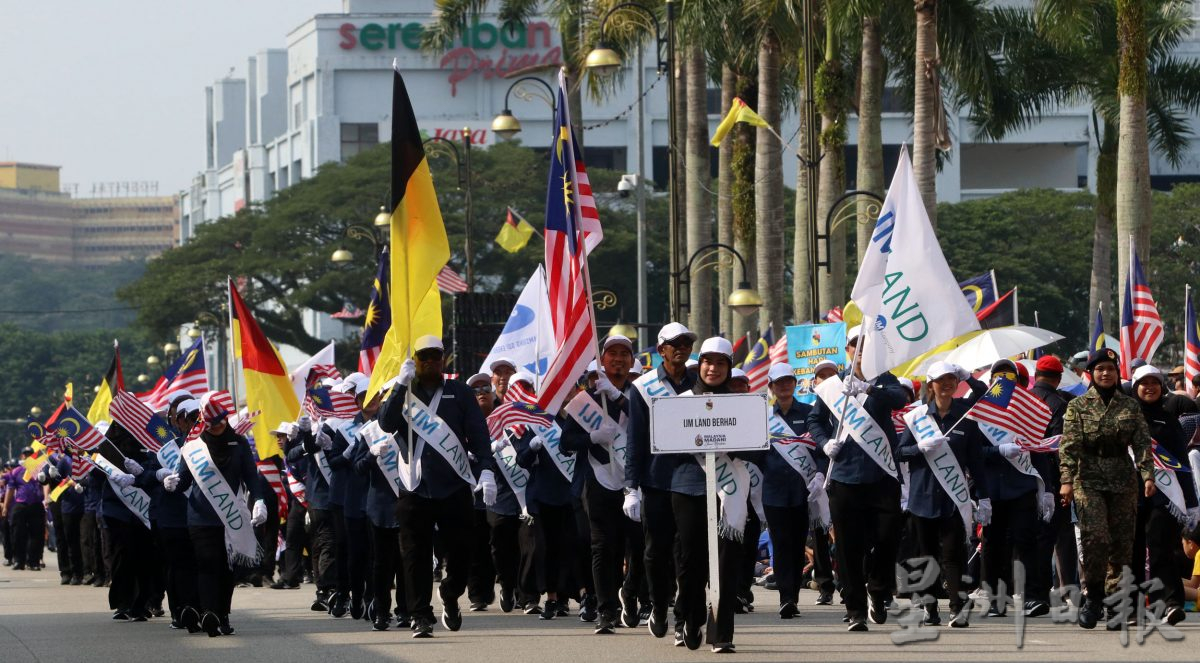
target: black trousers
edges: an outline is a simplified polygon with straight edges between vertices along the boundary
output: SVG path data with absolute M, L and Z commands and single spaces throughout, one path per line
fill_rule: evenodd
M 339 505 L 331 505 L 329 510 L 333 526 L 334 544 L 333 548 L 335 584 L 338 592 L 344 596 L 348 596 L 350 588 L 350 574 L 349 569 L 350 565 L 347 533 L 343 507 Z
M 699 627 L 707 622 L 707 586 L 709 581 L 708 554 L 708 527 L 706 497 L 670 493 L 672 507 L 677 529 L 678 544 L 675 548 L 675 564 L 678 589 L 674 612 L 676 621 Z M 711 644 L 733 642 L 735 609 L 738 591 L 737 580 L 742 554 L 741 543 L 718 536 L 718 573 L 721 581 L 716 614 L 715 628 L 708 629 L 705 640 Z
M 773 557 L 772 563 L 779 596 L 780 605 L 798 602 L 801 579 L 806 562 L 806 546 L 808 530 L 808 507 L 806 503 L 800 506 L 780 507 L 764 505 L 771 537 Z
M 471 545 L 472 551 L 470 569 L 467 580 L 467 590 L 468 600 L 472 603 L 492 604 L 495 600 L 495 588 L 496 570 L 490 549 L 490 526 L 488 522 L 488 512 L 484 509 L 473 509 L 473 524 L 471 534 Z
M 757 562 L 758 541 L 763 525 L 751 503 L 748 507 L 749 512 L 741 544 L 740 559 L 738 567 L 737 595 L 744 603 L 753 604 L 754 573 Z
M 229 565 L 226 551 L 223 526 L 193 526 L 188 529 L 194 553 L 197 571 L 196 576 L 199 600 L 199 609 L 203 612 L 212 612 L 222 619 L 228 618 L 230 612 L 233 592 L 236 584 L 234 573 Z
M 625 574 L 621 592 L 631 600 L 635 599 L 643 606 L 651 605 L 650 595 L 648 587 L 644 553 L 644 531 L 641 523 L 626 517 L 622 514 L 626 542 L 625 549 Z
M 160 556 L 166 563 L 166 592 L 170 614 L 173 620 L 178 620 L 183 608 L 188 607 L 198 608 L 199 604 L 195 555 L 189 535 L 189 530 L 185 527 L 160 527 L 157 531 L 159 544 Z
M 401 559 L 404 567 L 404 581 L 409 614 L 414 618 L 433 621 L 432 596 L 432 577 L 433 541 L 435 526 L 445 545 L 445 570 L 439 588 L 439 595 L 444 604 L 455 604 L 465 590 L 471 555 L 471 528 L 474 521 L 472 494 L 468 485 L 464 484 L 461 489 L 441 499 L 429 499 L 410 493 L 401 493 L 397 501 Z
M 1027 578 L 1036 564 L 1036 535 L 1039 511 L 1037 489 L 1016 498 L 1004 500 L 992 499 L 992 520 L 990 525 L 983 528 L 981 556 L 981 575 L 993 594 L 1000 595 L 999 584 L 1003 580 L 1008 596 L 1019 590 L 1014 587 L 1014 563 L 1023 564 Z
M 275 573 L 279 531 L 280 527 L 278 501 L 273 492 L 263 500 L 267 510 L 267 519 L 263 524 L 253 528 L 260 547 L 263 551 L 263 557 L 257 572 L 264 578 L 272 578 Z
M 924 518 L 916 516 L 912 517 L 919 553 L 923 556 L 934 558 L 940 566 L 940 574 L 930 586 L 920 591 L 925 595 L 935 595 L 943 580 L 946 584 L 949 608 L 952 613 L 958 613 L 965 603 L 966 599 L 962 578 L 966 561 L 966 534 L 962 519 L 957 512 L 940 518 Z M 936 612 L 936 598 L 932 604 Z
M 62 514 L 61 524 L 56 530 L 59 535 L 59 555 L 60 571 L 63 576 L 81 578 L 84 574 L 82 558 L 81 529 L 83 514 L 79 509 L 73 512 Z
M 41 502 L 33 503 L 13 503 L 10 517 L 11 527 L 11 533 L 14 541 L 13 550 L 13 559 L 16 564 L 32 565 L 41 564 L 45 540 L 45 510 Z
M 870 595 L 881 601 L 886 600 L 895 584 L 895 567 L 902 517 L 899 503 L 900 485 L 889 477 L 876 482 L 867 484 L 848 484 L 835 481 L 829 481 L 828 491 L 833 527 L 837 535 L 836 556 L 847 613 L 852 620 L 865 620 L 867 615 L 867 596 Z
M 5 560 L 11 563 L 13 558 L 14 553 L 9 518 L 7 517 L 0 517 L 0 540 L 3 544 L 3 552 Z
M 607 490 L 593 478 L 589 477 L 584 484 L 583 499 L 588 517 L 590 534 L 591 568 L 599 613 L 615 621 L 621 611 L 620 592 L 625 582 L 626 574 L 624 569 L 628 545 L 627 526 L 628 519 L 623 512 L 624 491 Z
M 281 581 L 291 585 L 299 585 L 303 581 L 304 573 L 303 551 L 308 545 L 308 536 L 305 526 L 305 520 L 308 510 L 294 498 L 290 501 L 285 528 L 285 549 L 280 578 Z
M 1137 584 L 1152 579 L 1160 579 L 1164 588 L 1148 592 L 1151 603 L 1161 600 L 1167 607 L 1184 607 L 1184 595 L 1181 576 L 1176 563 L 1175 553 L 1180 548 L 1182 525 L 1164 508 L 1151 506 L 1143 500 L 1139 505 L 1130 567 Z
M 372 594 L 377 618 L 390 615 L 392 608 L 391 592 L 393 580 L 396 579 L 395 594 L 395 602 L 402 612 L 408 611 L 402 568 L 399 538 L 400 528 L 383 528 L 370 524 L 371 539 L 373 547 Z
M 821 591 L 831 594 L 835 591 L 836 587 L 834 580 L 834 570 L 829 532 L 821 529 L 811 531 L 811 537 L 813 552 L 813 579 Z
M 1027 574 L 1028 595 L 1031 599 L 1049 603 L 1050 592 L 1054 587 L 1078 585 L 1079 579 L 1078 556 L 1074 528 L 1071 522 L 1071 509 L 1056 503 L 1055 511 L 1049 523 L 1041 521 L 1040 516 L 1036 523 L 1034 564 Z M 1054 568 L 1058 569 L 1057 579 L 1055 575 Z
M 107 577 L 107 571 L 105 567 L 100 527 L 96 512 L 89 512 L 85 511 L 82 515 L 80 526 L 80 537 L 83 575 L 93 575 L 100 578 Z
M 309 512 L 311 528 L 309 534 L 310 545 L 309 549 L 313 556 L 313 574 L 318 592 L 332 592 L 338 588 L 338 578 L 336 560 L 336 543 L 335 522 L 340 521 L 332 510 L 310 508 Z
M 138 520 L 125 521 L 110 517 L 105 518 L 112 556 L 111 583 L 109 590 L 109 603 L 111 609 L 131 612 L 137 614 L 146 611 L 154 589 L 154 564 L 158 554 L 150 531 Z
M 670 602 L 676 592 L 675 550 L 676 544 L 676 523 L 670 492 L 642 486 L 641 512 L 644 537 L 644 550 L 645 570 L 653 611 L 664 617 Z
M 368 582 L 372 567 L 371 559 L 372 553 L 369 530 L 370 524 L 366 517 L 344 517 L 344 528 L 346 540 L 346 565 L 348 576 L 348 588 L 351 597 L 360 597 L 365 605 L 369 603 L 372 593 L 373 584 Z
M 559 590 L 559 601 L 565 601 L 568 597 L 581 601 L 584 595 L 592 595 L 596 592 L 591 565 L 590 542 L 590 527 L 587 513 L 581 496 L 571 498 L 571 517 L 568 522 L 568 531 L 564 551 L 569 561 L 566 579 L 567 584 Z
M 69 555 L 66 543 L 65 528 L 63 522 L 62 506 L 60 501 L 51 501 L 49 508 L 49 521 L 54 528 L 47 534 L 53 537 L 54 551 L 56 555 L 60 576 L 69 578 L 71 574 Z
M 535 539 L 532 563 L 535 565 L 532 571 L 540 593 L 557 593 L 568 590 L 574 573 L 572 556 L 569 550 L 574 537 L 574 508 L 570 503 L 563 505 L 556 505 L 534 502 L 529 505 L 531 512 L 536 512 L 532 529 Z M 526 551 L 522 550 L 522 566 L 525 566 Z M 577 594 L 577 589 L 566 596 Z
M 523 520 L 518 516 L 503 515 L 488 511 L 490 534 L 490 549 L 503 592 L 513 592 L 520 605 L 539 601 L 542 585 L 538 578 L 536 517 L 533 523 Z

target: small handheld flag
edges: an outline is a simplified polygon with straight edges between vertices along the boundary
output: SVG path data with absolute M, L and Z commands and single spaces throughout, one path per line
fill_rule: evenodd
M 113 420 L 127 430 L 144 448 L 153 453 L 158 453 L 163 444 L 174 438 L 167 422 L 129 392 L 118 391 L 110 406 L 110 412 Z
M 1042 440 L 1052 416 L 1048 407 L 1040 400 L 1011 380 L 999 377 L 966 415 L 970 418 L 983 423 L 992 425 L 1031 441 Z
M 510 253 L 517 253 L 524 247 L 535 232 L 534 227 L 530 224 L 519 214 L 508 206 L 506 219 L 495 239 L 496 243 Z

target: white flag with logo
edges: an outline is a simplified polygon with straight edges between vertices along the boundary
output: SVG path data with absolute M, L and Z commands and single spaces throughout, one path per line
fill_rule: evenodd
M 306 395 L 306 381 L 311 370 L 315 366 L 320 365 L 335 366 L 334 348 L 336 344 L 331 341 L 325 348 L 310 357 L 288 375 L 300 404 L 304 402 Z
M 544 267 L 540 264 L 526 284 L 500 335 L 482 365 L 481 370 L 488 371 L 492 361 L 501 358 L 511 359 L 518 368 L 527 370 L 539 378 L 546 372 L 550 358 L 554 351 L 554 335 L 548 310 L 548 301 L 545 284 Z
M 899 162 L 858 274 L 851 297 L 863 313 L 862 336 L 865 340 L 860 350 L 864 377 L 870 379 L 965 333 L 981 328 L 949 268 L 929 221 L 905 146 L 901 152 Z

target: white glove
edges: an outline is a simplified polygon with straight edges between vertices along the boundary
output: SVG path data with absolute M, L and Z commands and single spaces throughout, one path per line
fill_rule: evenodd
M 262 500 L 257 500 L 254 504 L 252 511 L 252 515 L 251 522 L 252 526 L 259 526 L 266 522 L 268 516 L 265 504 Z
M 592 443 L 606 445 L 611 444 L 615 439 L 619 431 L 615 426 L 607 425 L 607 421 L 597 429 L 590 432 L 590 438 Z
M 491 450 L 494 454 L 498 453 L 506 447 L 508 443 L 505 439 L 499 439 L 501 440 L 496 440 L 491 443 Z
M 408 387 L 415 375 L 415 362 L 410 358 L 405 361 L 400 369 L 398 382 L 400 386 Z
M 845 442 L 842 440 L 831 439 L 825 443 L 823 447 L 823 451 L 831 460 L 836 458 Z
M 312 426 L 312 418 L 307 414 L 302 414 L 295 423 L 296 432 L 298 435 L 300 431 L 307 430 L 311 430 Z
M 383 440 L 372 444 L 369 448 L 369 453 L 374 456 L 378 457 L 382 455 L 389 445 L 387 441 Z
M 1194 529 L 1199 522 L 1200 524 L 1200 506 L 1192 507 L 1187 510 L 1187 529 Z
M 316 434 L 316 444 L 323 450 L 329 451 L 332 446 L 332 440 L 323 429 Z
M 955 376 L 961 381 L 968 379 L 972 375 L 970 371 L 961 366 L 956 366 Z
M 622 510 L 627 517 L 636 522 L 641 522 L 640 511 L 640 491 L 632 491 L 625 494 Z
M 611 401 L 618 401 L 622 396 L 621 392 L 612 383 L 602 371 L 597 374 L 597 378 L 595 386 L 596 390 L 604 397 Z
M 1057 501 L 1054 495 L 1049 492 L 1044 491 L 1039 494 L 1041 515 L 1042 521 L 1049 523 L 1053 517 L 1055 510 Z
M 155 476 L 156 481 L 162 482 L 168 476 L 172 474 L 172 470 L 165 468 L 161 468 L 156 471 Z
M 180 476 L 176 472 L 165 477 L 162 482 L 165 490 L 169 492 L 173 492 L 178 488 L 180 481 Z
M 143 471 L 143 467 L 133 459 L 127 458 L 124 461 L 124 466 L 126 470 L 134 476 L 139 476 Z
M 61 476 L 59 471 L 55 465 L 49 464 L 47 470 L 49 477 L 53 479 L 57 479 Z
M 135 477 L 131 474 L 118 471 L 115 471 L 112 477 L 113 482 L 122 488 L 127 487 L 133 484 Z
M 534 451 L 539 451 L 544 447 L 545 443 L 544 439 L 540 436 L 536 435 L 530 440 L 529 447 Z
M 917 444 L 918 449 L 922 452 L 931 452 L 936 450 L 945 444 L 948 440 L 948 438 L 944 436 L 936 436 L 934 437 L 918 441 Z
M 1021 449 L 1016 443 L 1003 443 L 998 446 L 998 450 L 1001 455 L 1007 459 L 1013 459 L 1018 457 L 1021 453 Z
M 494 506 L 497 498 L 497 486 L 494 477 L 494 473 L 490 470 L 483 470 L 480 475 L 478 482 L 482 490 L 482 496 L 485 506 Z
M 287 433 L 287 439 L 290 441 L 295 441 L 299 436 L 301 431 L 309 425 L 306 423 L 302 426 L 300 421 L 289 423 Z M 307 414 L 300 419 L 302 420 L 307 418 Z
M 869 383 L 850 374 L 845 380 L 843 389 L 844 393 L 852 397 L 857 395 L 866 393 L 870 386 Z
M 992 518 L 992 506 L 989 498 L 984 498 L 979 500 L 978 504 L 975 511 L 975 519 L 978 524 L 985 527 L 990 525 Z
M 806 486 L 807 490 L 810 494 L 817 494 L 824 491 L 825 475 L 818 471 L 808 482 Z
M 78 483 L 75 483 L 73 487 L 75 491 L 76 492 L 81 494 L 83 493 L 85 489 L 83 485 Z

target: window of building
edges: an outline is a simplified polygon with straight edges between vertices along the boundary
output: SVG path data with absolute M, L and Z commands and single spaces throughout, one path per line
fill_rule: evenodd
M 345 161 L 370 148 L 379 144 L 379 126 L 375 123 L 343 123 L 340 128 L 341 154 L 341 160 Z

